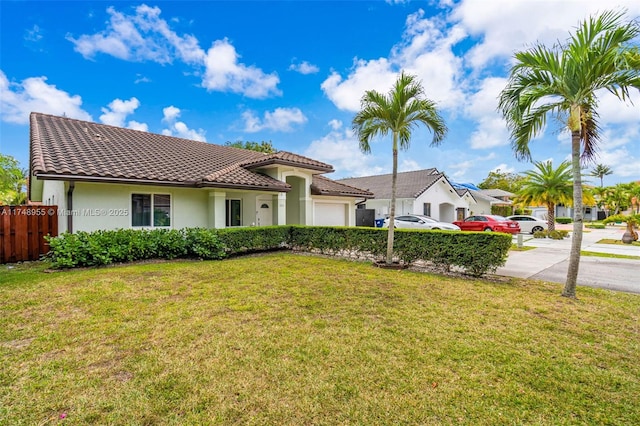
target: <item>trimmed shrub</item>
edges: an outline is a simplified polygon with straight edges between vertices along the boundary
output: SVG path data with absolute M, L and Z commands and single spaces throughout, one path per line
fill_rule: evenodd
M 205 260 L 217 260 L 225 257 L 225 252 L 223 243 L 220 240 L 217 234 L 216 230 L 212 230 L 203 228 L 187 228 L 182 230 L 185 241 L 186 253 L 191 257 L 196 257 Z
M 541 230 L 543 231 L 538 231 L 534 232 L 533 237 L 536 238 L 547 238 L 547 236 L 548 232 L 545 230 Z
M 224 252 L 228 255 L 234 255 L 253 252 L 275 250 L 289 247 L 290 230 L 290 226 L 268 226 L 264 227 L 232 228 L 220 229 L 216 231 L 219 238 L 224 248 Z
M 601 223 L 593 223 L 585 225 L 586 228 L 595 229 L 606 229 L 606 225 Z
M 142 230 L 120 229 L 107 231 L 100 230 L 89 233 L 81 231 L 73 234 L 64 233 L 57 237 L 46 237 L 50 247 L 50 251 L 47 255 L 55 268 L 65 268 L 106 265 L 112 263 L 158 258 L 171 259 L 187 255 L 185 239 L 180 231 L 163 229 L 151 230 Z
M 475 232 L 429 231 L 402 229 L 395 229 L 394 255 L 403 262 L 409 264 L 419 260 L 429 262 L 445 270 L 449 270 L 453 266 L 461 267 L 466 272 L 474 276 L 478 276 L 494 271 L 505 263 L 512 240 L 511 235 L 498 233 Z M 291 230 L 292 248 L 332 255 L 348 253 L 370 256 L 378 260 L 383 260 L 386 253 L 387 230 L 379 228 L 355 227 L 312 227 L 294 226 Z
M 386 252 L 387 230 L 379 228 L 353 227 L 271 226 L 262 227 L 214 229 L 192 228 L 177 230 L 158 229 L 152 230 L 124 230 L 66 233 L 54 238 L 48 237 L 50 248 L 48 256 L 54 268 L 67 268 L 106 265 L 112 263 L 156 258 L 171 259 L 182 257 L 196 257 L 202 259 L 222 259 L 231 255 L 286 248 L 336 255 L 383 260 Z M 394 255 L 404 263 L 409 264 L 419 260 L 428 262 L 446 270 L 456 265 L 471 275 L 478 276 L 493 271 L 505 263 L 512 239 L 508 234 L 477 232 L 427 231 L 397 229 L 395 233 Z
M 563 235 L 559 230 L 549 231 L 548 236 L 549 238 L 557 240 L 561 240 L 565 237 Z
M 572 223 L 572 218 L 568 217 L 558 217 L 555 219 L 556 223 L 563 224 L 568 224 Z

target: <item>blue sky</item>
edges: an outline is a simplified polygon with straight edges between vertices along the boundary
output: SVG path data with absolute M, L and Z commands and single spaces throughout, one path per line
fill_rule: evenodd
M 533 167 L 514 158 L 504 122 L 496 110 L 498 93 L 504 87 L 514 51 L 525 49 L 537 41 L 549 45 L 565 39 L 579 21 L 602 10 L 604 2 L 597 0 L 330 1 L 210 1 L 150 1 L 145 3 L 118 1 L 0 1 L 0 152 L 14 156 L 27 168 L 29 136 L 28 113 L 36 111 L 222 144 L 235 140 L 271 141 L 275 147 L 331 163 L 336 171 L 329 177 L 340 178 L 391 172 L 390 139 L 376 138 L 370 155 L 360 153 L 350 125 L 365 89 L 388 90 L 401 68 L 421 78 L 428 97 L 437 103 L 451 131 L 440 147 L 430 147 L 431 134 L 422 127 L 414 133 L 410 149 L 399 154 L 400 170 L 405 171 L 433 167 L 445 172 L 453 181 L 479 183 L 493 170 L 520 172 Z M 640 179 L 640 95 L 633 93 L 634 105 L 626 105 L 604 92 L 600 99 L 600 115 L 603 138 L 596 162 L 608 165 L 616 172 L 605 178 L 605 185 Z M 561 161 L 569 157 L 569 135 L 551 120 L 544 135 L 531 143 L 534 160 Z M 629 17 L 640 17 L 640 2 L 620 0 L 607 6 L 627 9 Z

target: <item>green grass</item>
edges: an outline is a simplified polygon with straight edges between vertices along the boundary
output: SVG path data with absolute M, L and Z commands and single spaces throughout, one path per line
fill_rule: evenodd
M 628 244 L 622 242 L 622 240 L 612 239 L 602 239 L 597 242 L 599 244 L 605 244 L 624 245 L 628 245 L 630 244 Z M 640 241 L 633 241 L 630 245 L 634 246 L 640 246 Z
M 0 275 L 0 425 L 30 425 L 59 423 L 62 414 L 68 424 L 275 425 L 391 425 L 402 424 L 511 425 L 640 424 L 640 362 L 640 296 L 579 287 L 577 300 L 559 297 L 561 285 L 525 280 L 491 281 L 444 277 L 409 271 L 380 270 L 368 264 L 287 253 L 280 253 L 215 262 L 167 262 L 50 273 L 42 272 L 43 266 L 3 269 Z
M 591 256 L 608 258 L 629 259 L 640 259 L 640 256 L 628 255 L 617 254 L 586 251 L 581 251 L 581 255 L 586 256 Z
M 518 245 L 516 244 L 512 244 L 510 250 L 515 251 L 525 251 L 532 250 L 536 248 L 535 246 L 526 246 L 518 247 Z

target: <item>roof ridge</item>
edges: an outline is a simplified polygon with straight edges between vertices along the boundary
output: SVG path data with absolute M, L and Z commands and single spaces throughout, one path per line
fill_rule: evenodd
M 212 181 L 225 174 L 236 169 L 240 168 L 239 162 L 234 164 L 231 164 L 225 167 L 203 177 L 202 179 Z

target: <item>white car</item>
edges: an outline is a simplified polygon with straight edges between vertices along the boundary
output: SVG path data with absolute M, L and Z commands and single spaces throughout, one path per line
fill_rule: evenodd
M 395 228 L 409 228 L 414 229 L 437 230 L 460 230 L 460 228 L 453 224 L 445 222 L 440 222 L 428 216 L 420 215 L 411 214 L 407 215 L 403 215 L 395 217 Z M 389 227 L 389 219 L 387 218 L 384 222 L 384 227 Z
M 514 215 L 507 217 L 507 219 L 518 222 L 522 233 L 530 233 L 532 234 L 538 231 L 548 230 L 548 223 L 544 220 L 533 216 L 525 215 Z

